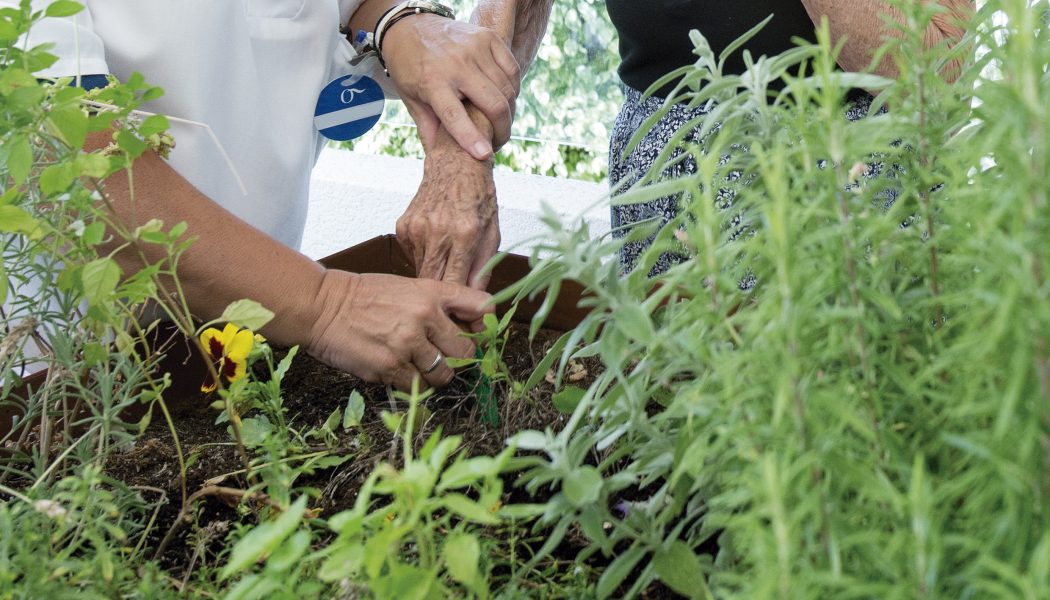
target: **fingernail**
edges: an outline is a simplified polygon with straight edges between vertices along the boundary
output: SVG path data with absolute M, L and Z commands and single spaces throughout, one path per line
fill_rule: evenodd
M 492 151 L 491 145 L 483 142 L 479 142 L 474 145 L 474 151 L 475 157 L 481 160 L 488 158 Z

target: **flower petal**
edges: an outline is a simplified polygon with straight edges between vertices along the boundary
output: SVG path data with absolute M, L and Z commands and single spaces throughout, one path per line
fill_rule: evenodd
M 239 328 L 232 323 L 227 323 L 221 333 L 221 338 L 224 346 L 228 349 L 232 343 L 235 336 L 238 334 Z
M 246 375 L 246 361 L 242 360 L 227 359 L 227 365 L 224 371 L 226 372 L 228 380 L 231 382 L 236 381 L 242 378 Z M 230 373 L 230 366 L 232 366 L 232 373 Z
M 250 353 L 254 344 L 254 337 L 252 331 L 245 329 L 236 333 L 225 348 L 225 355 L 230 358 L 236 361 L 243 361 Z
M 202 384 L 200 390 L 205 393 L 210 393 L 216 390 L 217 386 L 215 380 L 211 378 L 210 374 L 206 376 L 205 380 Z
M 200 334 L 199 338 L 202 345 L 205 350 L 214 362 L 220 360 L 224 353 L 224 349 L 225 345 L 221 339 L 222 332 L 214 328 L 208 328 Z

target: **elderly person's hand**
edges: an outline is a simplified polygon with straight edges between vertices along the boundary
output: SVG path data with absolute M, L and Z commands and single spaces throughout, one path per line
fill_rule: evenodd
M 492 30 L 468 23 L 429 14 L 420 14 L 401 20 L 386 33 L 383 43 L 384 60 L 405 104 L 417 124 L 420 137 L 426 148 L 434 144 L 439 127 L 443 126 L 457 143 L 478 160 L 486 160 L 509 139 L 516 98 L 520 90 L 520 69 L 507 44 Z M 476 106 L 492 125 L 491 135 L 485 135 L 468 115 L 464 102 Z
M 480 274 L 481 269 L 499 248 L 500 240 L 496 194 L 491 161 L 478 161 L 462 150 L 445 129 L 441 128 L 432 144 L 427 147 L 423 179 L 418 191 L 405 213 L 398 220 L 396 229 L 398 241 L 413 260 L 419 277 L 466 285 L 483 291 L 487 285 L 489 276 Z M 487 128 L 481 119 L 476 119 L 484 132 Z
M 444 359 L 474 357 L 474 343 L 464 335 L 457 322 L 471 324 L 475 330 L 480 330 L 482 315 L 493 310 L 487 303 L 490 298 L 488 294 L 462 287 L 435 281 L 417 280 L 389 275 L 359 274 L 327 270 L 317 296 L 321 310 L 315 321 L 304 349 L 327 364 L 344 369 L 370 381 L 381 381 L 402 390 L 410 390 L 414 379 L 418 376 L 430 386 L 440 387 L 448 384 L 455 374 Z

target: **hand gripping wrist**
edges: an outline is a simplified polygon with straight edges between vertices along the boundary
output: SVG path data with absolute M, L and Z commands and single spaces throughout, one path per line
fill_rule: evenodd
M 406 0 L 392 7 L 383 14 L 377 22 L 373 35 L 373 42 L 378 60 L 387 76 L 390 76 L 383 54 L 383 44 L 387 32 L 394 24 L 407 17 L 420 14 L 432 14 L 451 19 L 455 19 L 455 14 L 451 8 L 431 0 Z

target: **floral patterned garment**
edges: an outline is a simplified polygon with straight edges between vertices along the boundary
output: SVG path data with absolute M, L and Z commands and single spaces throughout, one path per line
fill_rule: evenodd
M 645 121 L 663 107 L 664 99 L 655 96 L 643 98 L 642 93 L 628 86 L 624 86 L 625 102 L 614 124 L 610 142 L 609 179 L 615 195 L 628 189 L 653 167 L 654 162 L 668 142 L 686 123 L 707 113 L 709 107 L 690 108 L 682 104 L 675 105 L 646 135 L 630 154 L 623 155 L 627 145 Z M 632 224 L 659 218 L 664 225 L 678 214 L 679 197 L 666 197 L 645 203 L 611 207 L 611 218 L 614 235 L 624 237 Z M 729 239 L 733 240 L 750 230 L 739 215 L 731 213 L 734 197 L 733 191 L 722 189 L 717 193 L 716 202 L 720 211 L 726 213 L 727 221 L 724 226 L 731 231 Z M 634 266 L 639 256 L 652 243 L 654 235 L 647 240 L 627 242 L 620 251 L 622 271 L 627 272 Z M 873 98 L 865 94 L 848 104 L 844 117 L 850 121 L 860 120 L 868 114 Z M 666 169 L 662 179 L 678 178 L 696 173 L 696 163 L 691 157 Z M 658 274 L 688 258 L 684 255 L 664 253 L 649 275 Z M 872 161 L 863 177 L 870 178 L 879 176 L 885 168 L 881 162 Z M 892 190 L 885 190 L 881 202 L 886 209 L 892 206 L 898 194 Z M 757 281 L 749 272 L 740 280 L 740 288 L 745 291 L 752 289 Z M 698 129 L 685 137 L 685 143 L 703 146 L 703 140 L 698 139 Z

